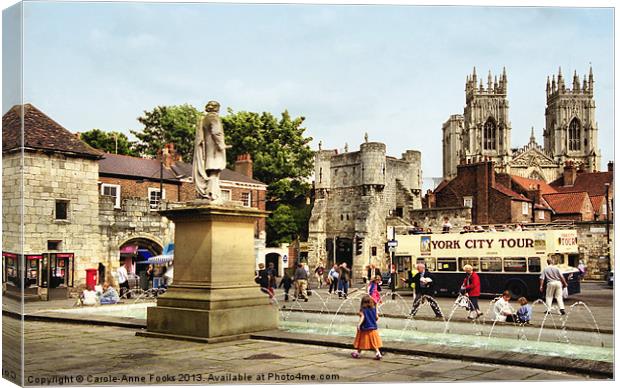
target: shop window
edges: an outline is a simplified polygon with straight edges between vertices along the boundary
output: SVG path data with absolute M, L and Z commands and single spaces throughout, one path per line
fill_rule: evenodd
M 68 220 L 69 201 L 67 200 L 56 200 L 55 207 L 55 219 L 58 220 Z
M 420 263 L 425 264 L 426 268 L 431 272 L 436 271 L 436 262 L 435 258 L 431 258 L 430 257 L 426 258 L 418 258 L 416 262 L 416 264 Z M 410 268 L 415 275 L 416 270 L 414 266 L 413 268 Z

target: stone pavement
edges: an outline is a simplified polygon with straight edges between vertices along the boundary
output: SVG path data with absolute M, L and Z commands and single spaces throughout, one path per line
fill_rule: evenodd
M 476 363 L 416 356 L 386 354 L 382 361 L 374 361 L 369 353 L 359 360 L 351 359 L 350 350 L 327 347 L 256 340 L 242 340 L 224 343 L 208 344 L 139 337 L 135 335 L 135 330 L 125 328 L 38 322 L 25 322 L 25 385 L 58 385 L 62 381 L 65 385 L 108 384 L 112 385 L 165 383 L 170 384 L 241 383 L 310 383 L 312 374 L 317 382 L 412 382 L 520 380 L 586 380 L 588 376 L 544 370 L 544 365 L 539 369 Z M 15 372 L 17 367 L 14 353 L 19 345 L 15 335 L 19 321 L 3 315 L 3 369 L 8 372 Z

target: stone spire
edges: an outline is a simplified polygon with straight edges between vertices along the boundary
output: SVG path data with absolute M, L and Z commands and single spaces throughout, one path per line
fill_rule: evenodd
M 580 83 L 579 78 L 575 69 L 573 79 L 573 93 L 579 93 L 580 89 Z
M 530 144 L 534 144 L 536 143 L 536 139 L 534 133 L 534 126 L 531 127 Z

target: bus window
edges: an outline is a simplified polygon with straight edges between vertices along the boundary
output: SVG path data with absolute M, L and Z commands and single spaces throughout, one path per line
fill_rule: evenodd
M 507 272 L 526 272 L 527 270 L 526 263 L 526 259 L 521 257 L 512 257 L 508 258 L 504 258 L 504 271 Z
M 534 273 L 538 273 L 541 271 L 541 267 L 540 258 L 538 257 L 529 257 L 528 260 L 528 268 L 529 272 Z
M 484 257 L 480 259 L 481 267 L 481 272 L 502 272 L 502 262 L 501 258 L 497 257 Z
M 553 265 L 559 265 L 564 264 L 563 255 L 559 254 L 551 254 L 550 257 L 552 261 Z
M 436 271 L 435 258 L 427 257 L 423 258 L 419 258 L 417 259 L 417 263 L 421 263 L 425 264 L 427 269 L 432 272 Z
M 456 258 L 437 258 L 437 271 L 457 271 L 457 265 Z
M 468 264 L 472 266 L 475 271 L 479 271 L 479 259 L 476 257 L 471 257 L 467 258 L 463 257 L 464 258 L 459 258 L 459 270 L 462 270 L 464 266 Z

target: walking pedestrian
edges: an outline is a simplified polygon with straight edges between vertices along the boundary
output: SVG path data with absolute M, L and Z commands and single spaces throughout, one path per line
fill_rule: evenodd
M 299 263 L 295 271 L 294 278 L 295 285 L 296 289 L 295 295 L 295 299 L 302 298 L 307 302 L 308 302 L 307 286 L 308 282 L 308 274 L 304 268 L 303 264 Z
M 339 284 L 339 273 L 338 269 L 339 269 L 337 264 L 334 264 L 332 268 L 330 270 L 328 274 L 328 281 L 330 286 L 328 292 L 330 295 L 332 292 L 336 292 L 339 288 L 338 286 Z
M 339 298 L 344 297 L 346 300 L 348 297 L 348 292 L 351 270 L 347 266 L 347 262 L 342 262 L 339 267 L 339 288 L 338 290 L 339 294 Z
M 293 283 L 293 279 L 290 276 L 286 270 L 278 286 L 278 288 L 282 287 L 285 293 L 285 301 L 289 301 L 289 292 L 291 287 Z
M 257 272 L 255 277 L 255 281 L 260 287 L 261 291 L 267 294 L 270 298 L 273 297 L 273 292 L 269 286 L 269 277 L 268 272 L 265 268 L 265 263 L 259 263 L 258 268 L 259 268 Z
M 366 295 L 362 297 L 359 313 L 360 319 L 358 323 L 356 335 L 353 346 L 356 350 L 351 354 L 353 358 L 360 358 L 363 350 L 375 350 L 375 360 L 381 360 L 382 356 L 380 349 L 382 346 L 382 342 L 378 332 L 377 322 L 379 318 L 375 303 L 369 295 Z
M 322 287 L 323 283 L 323 277 L 325 270 L 324 266 L 322 262 L 319 262 L 319 263 L 316 269 L 315 270 L 315 276 L 317 280 L 319 289 Z
M 436 318 L 443 318 L 443 315 L 439 307 L 436 302 L 432 297 L 434 294 L 434 276 L 426 268 L 425 264 L 421 263 L 416 264 L 417 274 L 406 281 L 409 285 L 413 284 L 415 287 L 415 293 L 416 293 L 411 312 L 411 316 L 415 316 L 421 305 L 424 300 L 428 301 L 432 309 L 435 314 Z
M 368 288 L 368 293 L 371 297 L 375 303 L 376 305 L 380 305 L 382 303 L 380 294 L 381 288 L 382 280 L 380 275 L 376 275 L 370 282 Z
M 470 312 L 467 318 L 470 319 L 475 319 L 482 315 L 482 313 L 479 307 L 478 300 L 480 293 L 480 280 L 478 274 L 474 271 L 472 265 L 467 264 L 462 268 L 466 272 L 466 276 L 462 284 L 461 289 L 468 297 L 469 301 L 468 309 Z
M 562 292 L 563 292 L 563 288 L 567 287 L 567 283 L 564 277 L 558 268 L 553 265 L 553 260 L 549 258 L 547 261 L 547 266 L 540 275 L 540 292 L 542 293 L 546 282 L 546 292 L 545 301 L 547 310 L 544 314 L 550 313 L 554 297 L 556 300 L 561 314 L 565 315 L 565 309 Z
M 121 297 L 126 293 L 129 291 L 129 283 L 128 278 L 129 278 L 127 266 L 128 261 L 125 261 L 119 268 L 117 271 L 118 280 L 120 291 L 120 297 Z

